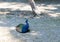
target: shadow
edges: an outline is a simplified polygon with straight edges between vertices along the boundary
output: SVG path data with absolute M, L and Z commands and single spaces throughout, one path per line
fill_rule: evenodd
M 20 15 L 24 17 L 24 16 L 28 16 L 33 13 L 30 11 L 24 11 L 17 9 L 12 9 L 11 7 L 15 5 L 18 3 L 24 3 L 23 5 L 23 7 L 25 3 L 26 4 L 25 1 L 28 2 L 25 0 L 0 0 L 2 6 L 0 8 L 0 21 L 2 21 L 0 24 L 1 27 L 10 27 L 17 26 L 15 25 L 8 24 L 11 23 L 12 20 L 12 23 L 16 22 L 16 17 L 16 16 L 20 16 Z M 2 7 L 5 5 L 7 7 Z M 14 2 L 18 2 L 16 3 L 14 4 Z M 13 2 L 12 6 L 11 4 Z M 14 19 L 15 21 L 13 21 Z M 19 5 L 19 7 L 20 7 L 20 6 Z M 14 8 L 15 7 L 13 7 L 13 8 Z M 9 26 L 9 25 L 10 25 L 11 26 Z M 11 6 L 10 6 L 10 5 L 11 5 Z
M 25 0 L 0 0 L 0 2 L 18 2 L 27 3 L 29 1 Z
M 19 15 L 27 16 L 31 16 L 29 15 L 33 16 L 33 15 L 32 11 L 27 10 L 29 11 L 24 10 L 20 10 L 16 9 L 18 10 L 10 11 L 11 12 L 6 14 L 9 15 L 14 15 L 21 16 Z
M 6 18 L 2 20 L 0 20 L 0 21 L 2 21 L 3 23 L 1 24 L 2 27 L 2 24 L 4 24 L 5 23 L 5 26 L 3 26 L 3 27 L 8 26 L 8 27 L 13 27 L 13 26 L 16 26 L 14 23 L 16 22 L 19 22 L 19 21 L 16 21 L 19 20 L 20 17 L 22 17 L 23 18 L 24 17 L 24 18 L 27 17 L 27 18 L 33 18 L 34 14 L 32 13 L 32 11 L 29 10 L 20 10 L 20 9 L 13 10 L 9 8 L 0 8 L 0 10 L 1 12 L 5 12 L 4 14 L 1 14 L 0 16 L 3 16 L 3 18 Z M 59 13 L 60 10 L 59 10 L 60 9 L 59 6 L 56 6 L 57 9 L 44 9 L 48 11 L 52 11 L 53 13 Z M 42 15 L 39 15 L 40 17 L 44 17 L 45 18 L 46 17 L 46 18 L 49 18 L 50 17 L 53 18 L 53 16 L 51 17 L 51 15 L 49 15 L 49 12 L 46 13 L 44 12 L 42 13 Z M 4 14 L 6 14 L 5 16 L 7 17 L 4 17 Z M 10 23 L 9 25 L 11 26 L 8 26 L 8 23 Z M 56 16 L 59 17 L 60 16 L 59 14 L 56 14 L 59 15 L 59 16 Z M 13 23 L 13 25 L 10 24 Z M 16 23 L 18 25 L 19 23 Z M 8 13 L 5 13 L 8 12 Z M 18 19 L 16 20 L 16 19 Z M 58 10 L 58 11 L 57 10 Z M 56 12 L 57 11 L 57 12 Z M 51 13 L 51 12 L 50 12 Z M 37 16 L 38 17 L 38 16 Z M 14 20 L 15 20 L 15 21 Z M 6 25 L 7 24 L 7 25 Z
M 56 14 L 56 13 L 59 14 L 60 12 L 60 8 L 59 4 L 54 4 L 52 8 L 50 9 L 44 9 L 49 13 Z M 50 4 L 51 6 L 53 5 L 51 4 Z M 47 4 L 47 6 L 48 6 L 48 5 Z M 54 7 L 54 5 L 55 5 L 55 6 Z M 57 5 L 58 5 L 58 6 L 57 7 Z M 48 12 L 48 11 L 49 11 L 50 12 Z
M 20 22 L 19 18 L 20 19 L 21 18 L 22 19 L 27 18 L 31 18 L 32 19 L 34 15 L 32 12 L 33 11 L 25 11 L 17 10 L 11 11 L 11 9 L 9 13 L 6 13 L 6 15 L 4 14 L 0 14 L 0 22 L 1 20 L 0 26 L 3 27 L 12 27 L 17 26 Z M 23 21 L 22 20 L 22 22 L 23 22 Z
M 47 4 L 45 3 L 51 4 L 52 3 L 56 4 L 60 3 L 60 0 L 35 0 L 36 3 L 43 3 Z
M 15 30 L 11 30 L 10 32 L 12 36 L 17 39 L 21 39 L 26 41 L 27 40 L 33 39 L 33 38 L 38 36 L 39 34 L 40 36 L 44 33 L 41 34 L 40 32 L 33 30 L 31 30 L 31 32 L 24 33 L 20 33 Z M 13 35 L 14 35 L 15 36 L 13 36 Z M 32 36 L 34 37 L 31 37 Z

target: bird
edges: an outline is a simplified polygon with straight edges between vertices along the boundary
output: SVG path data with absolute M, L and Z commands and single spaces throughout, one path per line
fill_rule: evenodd
M 29 29 L 29 25 L 28 20 L 27 18 L 25 22 L 27 24 L 20 24 L 16 26 L 16 31 L 18 31 L 20 33 L 25 33 L 31 31 Z

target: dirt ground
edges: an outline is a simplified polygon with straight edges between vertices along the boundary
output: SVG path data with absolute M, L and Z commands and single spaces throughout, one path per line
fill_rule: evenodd
M 60 3 L 54 3 L 56 2 L 52 3 L 51 2 L 41 3 L 36 3 L 37 11 L 38 12 L 42 12 L 42 15 L 40 15 L 36 17 L 32 18 L 28 18 L 30 26 L 30 28 L 31 32 L 23 34 L 24 33 L 19 33 L 15 30 L 15 26 L 16 26 L 20 23 L 26 23 L 23 21 L 25 21 L 24 17 L 27 17 L 32 16 L 31 9 L 31 7 L 29 6 L 30 5 L 25 2 L 25 4 L 23 1 L 19 2 L 15 1 L 17 2 L 8 2 L 8 0 L 5 2 L 1 2 L 0 5 L 0 42 L 60 42 Z M 7 13 L 9 15 L 7 17 L 6 15 Z M 15 15 L 21 15 L 19 17 Z M 9 16 L 11 13 L 12 15 L 13 16 Z

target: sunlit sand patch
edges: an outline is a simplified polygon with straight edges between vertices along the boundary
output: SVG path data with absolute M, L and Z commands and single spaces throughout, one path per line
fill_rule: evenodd
M 39 32 L 33 31 L 29 34 L 35 36 L 37 36 L 39 33 L 40 37 L 42 34 Z
M 7 2 L 4 2 L 0 3 L 0 8 L 10 8 L 8 7 L 12 5 L 12 4 Z
M 56 9 L 57 9 L 57 8 L 51 5 L 47 5 L 49 6 L 40 6 L 40 8 L 45 9 L 53 9 L 51 10 Z
M 21 39 L 17 39 L 12 36 L 8 27 L 0 27 L 0 42 L 8 42 L 6 41 L 11 42 L 22 42 L 22 40 Z
M 0 21 L 0 23 L 5 23 L 1 21 Z
M 56 14 L 48 14 L 52 17 L 58 17 L 58 15 Z
M 0 24 L 7 24 L 5 22 L 1 21 L 0 20 Z
M 0 36 L 3 36 L 9 33 L 8 31 L 10 30 L 7 28 L 3 29 L 5 28 L 0 27 Z
M 46 6 L 54 6 L 52 7 L 56 6 L 60 6 L 60 4 L 51 4 Z
M 6 14 L 11 12 L 0 12 L 0 14 Z
M 10 30 L 15 30 L 17 28 L 13 27 L 10 27 Z
M 31 35 L 39 35 L 36 33 L 31 33 Z
M 27 4 L 14 2 L 10 3 L 12 2 L 7 3 L 9 2 L 3 2 L 1 3 L 0 4 L 0 8 L 11 8 L 13 10 L 19 9 L 22 10 L 31 10 L 31 7 Z

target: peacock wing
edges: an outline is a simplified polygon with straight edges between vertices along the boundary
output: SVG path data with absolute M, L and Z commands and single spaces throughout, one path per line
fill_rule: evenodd
M 16 27 L 19 27 L 19 29 L 23 29 L 22 28 L 24 24 L 20 24 Z

